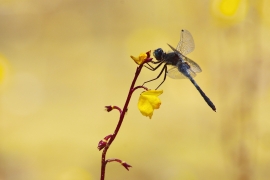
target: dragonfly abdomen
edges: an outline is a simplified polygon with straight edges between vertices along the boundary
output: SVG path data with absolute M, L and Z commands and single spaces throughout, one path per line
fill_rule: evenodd
M 191 77 L 190 73 L 189 72 L 190 67 L 185 61 L 184 63 L 180 62 L 178 64 L 178 70 L 187 77 L 189 77 L 187 78 Z
M 199 92 L 206 102 L 211 108 L 212 110 L 216 112 L 216 108 L 214 104 L 212 102 L 205 94 L 198 85 L 195 81 L 190 75 L 189 77 L 190 81 L 191 81 Z

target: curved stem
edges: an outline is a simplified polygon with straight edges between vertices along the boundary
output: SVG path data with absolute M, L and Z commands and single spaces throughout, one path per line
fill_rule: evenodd
M 136 87 L 132 89 L 132 93 L 136 90 L 140 88 L 142 88 L 146 90 L 147 91 L 149 89 L 144 86 L 136 86 Z
M 106 159 L 106 155 L 107 151 L 117 135 L 122 124 L 123 120 L 128 108 L 128 105 L 130 101 L 133 91 L 139 88 L 144 88 L 141 86 L 137 86 L 135 89 L 134 87 L 137 79 L 140 73 L 143 66 L 143 64 L 142 64 L 138 67 L 137 67 L 134 78 L 130 87 L 126 101 L 122 110 L 122 112 L 120 112 L 120 115 L 118 123 L 114 132 L 108 143 L 105 148 L 104 148 L 102 153 L 101 168 L 101 175 L 100 180 L 104 180 L 105 178 L 105 170 L 107 162 Z
M 113 106 L 113 108 L 118 110 L 120 113 L 121 115 L 122 111 L 121 108 L 120 108 L 117 106 Z

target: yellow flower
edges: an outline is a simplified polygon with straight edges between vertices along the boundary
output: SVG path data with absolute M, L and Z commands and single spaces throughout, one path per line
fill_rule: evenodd
M 153 114 L 154 109 L 159 109 L 161 102 L 159 98 L 157 97 L 163 93 L 163 90 L 149 90 L 142 93 L 141 94 L 139 98 L 138 105 L 138 107 L 143 116 L 148 116 L 151 120 L 151 118 Z
M 6 82 L 6 81 L 8 77 L 7 78 L 9 71 L 9 66 L 8 61 L 0 52 L 0 85 L 5 82 Z
M 212 0 L 211 7 L 212 5 L 212 12 L 214 16 L 215 17 L 222 22 L 228 24 L 232 24 L 237 23 L 243 20 L 247 15 L 247 14 L 249 7 L 249 1 L 247 0 Z
M 150 51 L 149 51 L 145 53 L 141 53 L 139 56 L 139 57 L 130 56 L 135 62 L 136 63 L 139 65 L 140 65 L 146 61 L 151 59 L 149 59 L 150 57 Z

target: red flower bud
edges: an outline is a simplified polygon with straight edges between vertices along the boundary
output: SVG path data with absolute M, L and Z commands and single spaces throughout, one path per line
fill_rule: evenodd
M 105 106 L 105 110 L 108 112 L 112 111 L 113 110 L 113 106 Z
M 146 51 L 147 57 L 148 59 L 151 55 L 151 51 L 150 49 L 147 53 Z
M 129 172 L 129 168 L 132 167 L 132 166 L 123 161 L 122 160 L 122 164 L 121 162 L 122 166 L 124 166 Z
M 99 141 L 97 149 L 98 147 L 99 151 L 103 149 L 107 144 L 108 140 L 110 139 L 112 135 L 111 134 L 107 136 L 104 138 L 105 139 Z
M 132 168 L 132 166 L 126 163 L 126 162 L 119 159 L 118 159 L 112 158 L 114 159 L 107 159 L 107 162 L 113 162 L 114 161 L 119 163 L 123 166 L 124 166 L 128 171 L 131 166 Z
M 117 106 L 105 106 L 105 110 L 108 112 L 112 111 L 113 109 L 117 109 L 121 114 L 122 110 Z

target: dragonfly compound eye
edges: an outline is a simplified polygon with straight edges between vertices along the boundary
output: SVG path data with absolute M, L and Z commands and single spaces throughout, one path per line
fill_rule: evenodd
M 161 60 L 163 53 L 164 53 L 162 49 L 161 48 L 157 48 L 159 49 L 154 50 L 153 55 L 156 59 L 157 60 Z

